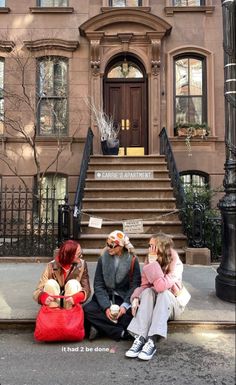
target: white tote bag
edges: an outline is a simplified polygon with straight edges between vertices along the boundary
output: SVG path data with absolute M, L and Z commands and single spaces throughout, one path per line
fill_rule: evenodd
M 177 295 L 176 298 L 179 304 L 184 307 L 187 305 L 191 297 L 190 293 L 188 291 L 185 287 L 184 285 Z

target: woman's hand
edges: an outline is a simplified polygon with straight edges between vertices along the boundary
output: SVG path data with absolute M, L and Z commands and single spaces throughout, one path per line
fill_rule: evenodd
M 55 301 L 55 299 L 53 297 L 49 296 L 48 296 L 44 302 L 44 304 L 48 306 L 51 302 Z
M 114 321 L 114 319 L 112 317 L 110 310 L 110 308 L 108 308 L 105 310 L 105 314 L 108 319 L 112 321 Z
M 126 313 L 126 308 L 122 306 L 121 306 L 118 314 L 117 319 L 122 316 Z
M 74 301 L 73 297 L 71 296 L 69 297 L 68 297 L 64 299 L 66 303 L 73 305 L 75 304 Z
M 134 318 L 136 314 L 139 306 L 139 298 L 134 298 L 132 302 L 131 311 Z

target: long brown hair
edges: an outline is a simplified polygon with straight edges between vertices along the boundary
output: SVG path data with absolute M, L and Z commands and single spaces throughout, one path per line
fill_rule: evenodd
M 172 261 L 171 248 L 173 248 L 174 244 L 172 238 L 166 234 L 160 232 L 154 235 L 150 238 L 155 240 L 155 242 L 157 249 L 157 257 L 161 257 L 159 262 L 162 269 L 164 271 L 168 270 L 168 267 L 171 261 Z

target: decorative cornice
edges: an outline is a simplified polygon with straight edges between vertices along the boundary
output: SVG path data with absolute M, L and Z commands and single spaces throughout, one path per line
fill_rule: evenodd
M 133 28 L 134 24 L 145 27 L 144 29 L 148 28 L 154 32 L 158 32 L 161 37 L 169 33 L 172 27 L 171 25 L 161 18 L 155 15 L 139 10 L 131 8 L 117 8 L 103 13 L 95 16 L 91 18 L 82 24 L 79 28 L 81 36 L 86 37 L 88 32 L 103 31 L 108 27 L 119 23 L 120 29 L 125 23 L 126 27 L 124 30 L 124 33 L 133 33 L 135 34 Z M 117 35 L 117 32 L 114 33 Z
M 72 7 L 30 7 L 29 9 L 31 13 L 72 13 L 74 12 L 74 8 Z
M 0 40 L 0 51 L 5 52 L 11 52 L 13 49 L 15 45 L 16 44 L 12 41 L 10 41 Z
M 79 41 L 71 41 L 59 39 L 37 39 L 39 40 L 31 41 L 24 41 L 24 44 L 26 48 L 30 51 L 37 51 L 45 49 L 55 49 L 72 52 L 76 50 L 79 45 Z

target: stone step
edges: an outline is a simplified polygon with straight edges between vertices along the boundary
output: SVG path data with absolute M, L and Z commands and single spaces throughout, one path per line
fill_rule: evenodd
M 126 208 L 130 209 L 135 208 L 135 209 L 152 208 L 163 208 L 171 210 L 176 208 L 176 202 L 175 198 L 152 198 L 150 201 L 150 198 L 96 198 L 83 198 L 83 204 L 82 208 L 86 210 L 87 209 L 100 209 L 107 208 L 114 209 L 112 208 L 122 209 L 126 209 Z
M 107 238 L 107 234 L 102 233 L 100 234 L 82 234 L 80 235 L 79 244 L 80 242 L 82 248 L 87 248 L 92 249 L 96 244 L 96 248 L 101 248 L 105 247 Z M 151 238 L 152 234 L 147 234 L 142 233 L 138 234 L 129 234 L 129 236 L 130 240 L 134 247 L 135 248 L 143 248 L 147 247 L 149 239 Z M 172 238 L 174 242 L 174 244 L 176 248 L 181 248 L 185 246 L 186 242 L 186 237 L 182 234 L 169 234 Z
M 101 176 L 99 179 L 104 180 L 108 180 L 113 183 L 114 180 L 118 180 L 121 182 L 128 180 L 129 183 L 130 181 L 130 179 L 118 179 L 116 175 L 116 172 L 117 174 L 118 170 L 112 170 L 114 169 L 106 170 L 102 170 L 101 167 L 98 171 L 98 169 L 91 171 L 93 170 L 88 170 L 87 173 L 87 178 L 90 179 L 95 179 L 95 174 L 97 175 L 98 172 L 101 172 L 105 173 L 106 171 L 109 172 L 110 175 L 109 179 Z M 153 171 L 153 178 L 141 178 L 136 180 L 140 181 L 142 181 L 140 180 L 146 181 L 150 179 L 153 180 L 157 178 L 168 178 L 169 174 L 169 173 L 167 169 L 161 170 L 147 170 L 149 169 L 142 170 L 137 167 L 135 168 L 137 169 L 127 170 L 130 171 L 136 172 L 141 171 L 145 171 L 149 173 Z M 110 173 L 113 173 L 114 175 L 113 177 Z
M 106 156 L 92 155 L 90 158 L 90 164 L 95 163 L 99 163 L 99 162 L 103 163 L 105 162 L 109 164 L 118 163 L 126 163 L 124 164 L 135 162 L 136 164 L 140 162 L 146 162 L 146 163 L 159 161 L 157 162 L 164 162 L 165 160 L 165 156 L 161 155 L 148 155 L 140 157 L 141 156 Z
M 166 177 L 167 178 L 161 178 L 142 180 L 137 179 L 129 180 L 99 180 L 87 178 L 85 187 L 88 188 L 119 188 L 121 187 L 134 188 L 138 186 L 140 188 L 154 188 L 158 186 L 158 187 L 163 188 L 170 188 L 171 186 L 171 182 L 170 178 Z
M 149 198 L 173 198 L 173 188 L 158 188 L 154 187 L 146 188 L 138 188 L 120 187 L 118 188 L 85 188 L 84 193 L 84 198 L 113 198 L 117 197 L 124 198 L 129 198 L 133 197 L 138 198 L 144 197 Z
M 159 232 L 170 233 L 182 233 L 182 225 L 181 221 L 143 221 L 143 227 L 144 233 L 150 233 L 154 234 Z M 88 227 L 89 221 L 82 221 L 81 224 L 81 233 L 86 234 L 95 234 L 93 233 L 101 234 L 102 232 L 108 234 L 113 231 L 115 230 L 119 230 L 123 231 L 123 222 L 121 221 L 114 221 L 110 220 L 112 221 L 103 221 L 102 224 L 102 229 L 92 228 L 94 227 Z
M 83 248 L 83 256 L 85 260 L 89 262 L 96 261 L 102 253 L 103 247 L 101 248 Z M 138 257 L 139 258 L 139 262 L 144 262 L 148 252 L 148 249 L 146 248 L 135 248 L 135 253 Z M 178 253 L 183 263 L 184 261 L 185 263 L 185 251 L 181 248 L 179 249 L 175 248 L 175 249 Z
M 104 220 L 119 220 L 121 221 L 129 219 L 134 219 L 134 218 L 138 219 L 142 218 L 144 220 L 175 220 L 173 221 L 179 220 L 178 216 L 179 210 L 177 209 L 170 210 L 166 209 L 153 209 L 149 208 L 140 210 L 140 209 L 95 209 L 90 208 L 88 209 L 82 209 L 82 221 L 87 220 L 89 216 L 92 216 L 101 218 Z
M 89 164 L 89 166 L 88 171 L 92 171 L 107 170 L 111 171 L 118 170 L 128 170 L 126 171 L 133 170 L 156 170 L 160 171 L 162 170 L 167 171 L 167 163 L 163 161 L 164 162 L 140 162 L 142 161 L 137 162 L 133 162 L 129 161 L 131 162 L 122 163 L 118 163 L 98 162 L 94 162 Z

